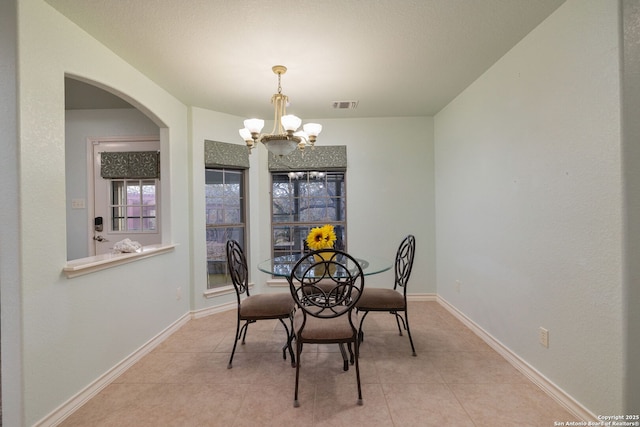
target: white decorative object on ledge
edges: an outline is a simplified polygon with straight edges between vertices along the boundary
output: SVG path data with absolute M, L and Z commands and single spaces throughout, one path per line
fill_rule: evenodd
M 113 253 L 137 253 L 142 252 L 142 246 L 139 242 L 130 240 L 129 238 L 126 238 L 114 244 L 113 249 Z

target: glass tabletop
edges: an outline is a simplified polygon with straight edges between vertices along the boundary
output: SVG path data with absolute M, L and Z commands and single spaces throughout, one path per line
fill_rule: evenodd
M 286 277 L 291 274 L 291 270 L 299 259 L 308 254 L 292 254 L 277 257 L 272 259 L 268 259 L 259 263 L 257 268 L 262 272 L 270 274 L 274 276 Z M 361 258 L 354 256 L 362 268 L 364 275 L 371 275 L 384 272 L 392 268 L 392 261 L 381 257 L 369 256 L 366 258 Z

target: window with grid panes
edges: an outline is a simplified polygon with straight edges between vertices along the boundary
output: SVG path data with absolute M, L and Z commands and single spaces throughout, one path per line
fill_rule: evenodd
M 207 261 L 207 288 L 211 289 L 232 284 L 228 272 L 226 260 L 226 242 L 231 239 L 238 241 L 241 247 L 245 250 L 245 174 L 244 170 L 205 168 L 206 227 Z
M 311 228 L 329 224 L 333 224 L 337 239 L 334 248 L 346 250 L 346 189 L 344 172 L 317 172 L 299 171 L 297 172 L 272 172 L 272 191 L 271 195 L 272 207 L 272 257 L 307 252 L 306 238 Z
M 110 183 L 111 191 L 110 199 L 111 221 L 111 232 L 157 233 L 157 211 L 156 194 L 157 180 L 153 179 L 112 179 Z

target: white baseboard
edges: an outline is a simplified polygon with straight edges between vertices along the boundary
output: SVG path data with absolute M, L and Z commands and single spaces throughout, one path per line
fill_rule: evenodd
M 407 300 L 408 302 L 415 301 L 422 301 L 420 302 L 429 301 L 437 301 L 437 294 L 433 293 L 425 293 L 423 294 L 407 294 Z
M 145 356 L 191 319 L 191 313 L 185 313 L 185 314 L 126 358 L 57 408 L 39 421 L 33 427 L 42 427 L 57 426 L 84 404 L 91 399 L 133 365 Z
M 237 302 L 235 299 L 234 301 L 211 307 L 209 307 L 191 312 L 191 316 L 193 319 L 197 319 L 209 316 L 215 314 L 227 311 L 237 309 Z
M 585 422 L 598 422 L 597 416 L 583 406 L 568 394 L 504 345 L 452 305 L 440 296 L 437 296 L 437 302 L 458 319 L 524 375 L 569 412 L 578 419 Z

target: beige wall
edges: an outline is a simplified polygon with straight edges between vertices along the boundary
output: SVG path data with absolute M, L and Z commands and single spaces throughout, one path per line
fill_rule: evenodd
M 569 0 L 435 117 L 437 293 L 596 415 L 623 413 L 623 352 L 622 207 L 618 16 L 618 2 L 595 0 Z M 550 345 L 547 350 L 538 343 L 538 327 L 550 330 Z M 454 288 L 457 279 L 462 283 L 460 293 Z
M 640 122 L 637 115 L 640 110 L 640 3 L 636 0 L 624 0 L 622 17 L 623 23 L 623 54 L 622 95 L 623 169 L 625 184 L 625 270 L 626 291 L 624 297 L 626 304 L 624 312 L 626 316 L 625 335 L 627 341 L 625 347 L 626 414 L 640 414 L 640 334 L 637 329 L 640 324 L 640 286 L 640 265 L 637 261 L 640 257 L 640 143 Z
M 18 48 L 19 138 L 17 142 L 20 198 L 16 248 L 18 252 L 21 300 L 20 333 L 22 349 L 2 354 L 23 369 L 22 390 L 4 389 L 3 395 L 23 406 L 24 425 L 32 425 L 112 368 L 190 310 L 188 299 L 176 300 L 176 287 L 190 284 L 189 255 L 189 205 L 187 108 L 62 16 L 41 0 L 19 1 L 18 18 Z M 66 261 L 65 137 L 64 84 L 65 73 L 89 80 L 127 96 L 161 128 L 163 163 L 163 239 L 178 244 L 174 252 L 72 279 L 61 273 Z M 20 406 L 2 408 L 12 420 Z M 1 240 L 8 236 L 3 226 Z
M 0 161 L 0 196 L 3 201 L 0 205 L 0 278 L 0 313 L 2 364 L 2 404 L 4 408 L 14 408 L 8 411 L 4 410 L 3 418 L 6 425 L 21 425 L 23 417 L 21 408 L 22 402 L 22 370 L 21 357 L 22 353 L 21 320 L 22 308 L 20 284 L 19 251 L 19 189 L 17 144 L 18 140 L 17 115 L 18 102 L 17 85 L 17 0 L 0 1 L 0 136 L 0 147 L 3 151 Z

